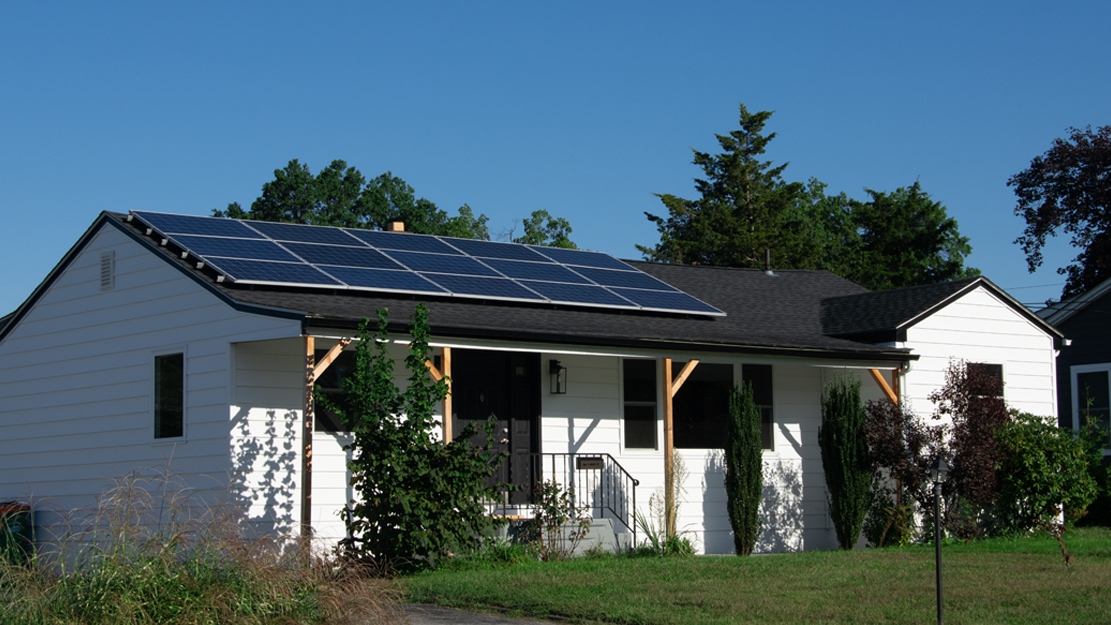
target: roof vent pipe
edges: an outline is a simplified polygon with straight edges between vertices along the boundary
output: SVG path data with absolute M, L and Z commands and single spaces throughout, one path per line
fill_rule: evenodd
M 765 248 L 765 268 L 764 272 L 766 276 L 773 277 L 778 277 L 772 270 L 771 263 L 771 253 L 770 248 Z

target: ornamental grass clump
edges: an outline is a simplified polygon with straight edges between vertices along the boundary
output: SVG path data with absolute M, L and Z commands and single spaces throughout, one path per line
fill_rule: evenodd
M 165 475 L 146 477 L 135 475 L 117 480 L 88 518 L 70 521 L 55 529 L 56 541 L 26 562 L 0 561 L 0 621 L 5 625 L 195 625 L 217 623 L 229 625 L 384 623 L 396 618 L 397 595 L 392 583 L 342 569 L 325 557 L 314 555 L 306 543 L 247 538 L 238 528 L 237 517 L 229 507 L 202 505 Z

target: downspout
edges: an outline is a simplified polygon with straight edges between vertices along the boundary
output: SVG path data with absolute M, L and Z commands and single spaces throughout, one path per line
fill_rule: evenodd
M 311 515 L 312 493 L 312 466 L 314 409 L 313 392 L 315 381 L 315 338 L 311 335 L 306 335 L 304 344 L 305 354 L 305 371 L 303 395 L 303 416 L 301 466 L 302 479 L 301 484 L 301 526 L 300 537 L 306 541 L 312 537 Z

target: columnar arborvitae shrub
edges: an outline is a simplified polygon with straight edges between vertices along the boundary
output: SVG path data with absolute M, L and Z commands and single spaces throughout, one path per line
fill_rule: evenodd
M 763 478 L 761 423 L 761 414 L 755 403 L 753 390 L 749 383 L 740 388 L 734 387 L 730 397 L 724 455 L 727 505 L 737 555 L 750 555 L 754 549 L 760 527 L 758 513 L 762 496 Z
M 854 547 L 860 534 L 867 510 L 873 474 L 864 427 L 866 414 L 860 396 L 860 382 L 839 378 L 825 387 L 822 398 L 822 422 L 818 435 L 829 498 L 830 511 L 840 547 L 849 551 Z
M 354 374 L 344 381 L 342 400 L 329 408 L 341 415 L 354 440 L 345 448 L 353 453 L 348 467 L 357 496 L 351 503 L 352 513 L 347 527 L 354 540 L 347 546 L 348 556 L 361 561 L 372 560 L 381 568 L 406 570 L 434 565 L 438 558 L 450 553 L 477 547 L 482 536 L 488 532 L 491 521 L 481 501 L 495 496 L 496 488 L 485 485 L 501 458 L 491 440 L 496 421 L 486 423 L 486 445 L 477 448 L 468 441 L 477 433 L 473 427 L 464 428 L 451 444 L 446 444 L 435 434 L 440 425 L 433 412 L 447 393 L 446 382 L 433 380 L 425 364 L 429 353 L 427 311 L 423 305 L 417 307 L 410 330 L 411 341 L 405 363 L 409 373 L 407 389 L 399 391 L 393 381 L 393 362 L 388 352 L 388 311 L 378 310 L 378 335 L 371 335 L 369 319 L 361 324 Z M 329 404 L 319 394 L 317 400 Z

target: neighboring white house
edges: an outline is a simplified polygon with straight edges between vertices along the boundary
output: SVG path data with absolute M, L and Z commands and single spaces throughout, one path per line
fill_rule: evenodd
M 1056 416 L 1054 357 L 1059 334 L 984 278 L 875 294 L 825 271 L 764 271 L 627 262 L 612 275 L 632 281 L 659 280 L 703 305 L 599 306 L 598 301 L 542 301 L 500 296 L 457 296 L 410 286 L 354 289 L 282 278 L 279 284 L 234 279 L 263 238 L 171 234 L 123 214 L 102 213 L 23 306 L 0 322 L 0 500 L 30 500 L 43 527 L 56 521 L 62 512 L 87 509 L 116 476 L 165 467 L 210 501 L 231 501 L 258 530 L 295 534 L 305 528 L 326 543 L 344 535 L 340 511 L 353 494 L 347 484 L 343 435 L 325 413 L 305 423 L 307 387 L 336 385 L 346 357 L 329 352 L 378 309 L 387 307 L 401 343 L 391 346 L 399 360 L 404 353 L 404 329 L 419 301 L 428 304 L 436 370 L 452 379 L 451 430 L 494 413 L 503 424 L 511 457 L 501 476 L 527 490 L 556 461 L 579 466 L 578 477 L 605 474 L 619 490 L 600 513 L 630 522 L 632 504 L 643 513 L 651 496 L 662 489 L 668 452 L 680 457 L 688 470 L 677 527 L 707 553 L 732 552 L 720 454 L 724 394 L 735 382 L 751 381 L 765 415 L 765 490 L 759 551 L 835 548 L 818 445 L 821 388 L 836 376 L 859 376 L 866 400 L 890 397 L 929 414 L 928 392 L 939 386 L 950 358 L 1000 366 L 1009 404 L 1036 414 Z M 375 233 L 374 253 L 397 259 L 388 241 L 421 242 L 432 238 L 405 233 Z M 505 278 L 516 265 L 472 251 L 470 259 Z M 299 235 L 344 236 L 338 230 L 300 226 Z M 318 248 L 269 235 L 282 250 Z M 564 262 L 587 275 L 603 274 L 568 256 Z M 341 249 L 367 257 L 371 252 L 352 242 Z M 179 217 L 192 225 L 225 220 Z

